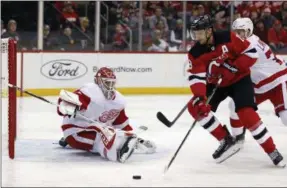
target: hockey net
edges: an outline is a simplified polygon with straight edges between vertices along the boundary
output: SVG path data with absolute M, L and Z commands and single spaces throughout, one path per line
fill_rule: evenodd
M 12 88 L 9 88 L 7 84 L 9 83 L 13 85 L 17 85 L 17 52 L 16 41 L 9 39 L 1 39 L 1 100 L 1 104 L 2 130 L 2 136 L 7 133 L 8 137 L 8 149 L 9 157 L 13 160 L 15 153 L 15 146 L 16 132 L 17 102 L 16 89 Z M 9 129 L 5 129 L 6 126 Z

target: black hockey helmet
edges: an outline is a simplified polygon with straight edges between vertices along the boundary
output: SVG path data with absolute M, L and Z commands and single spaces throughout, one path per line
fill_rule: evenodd
M 196 30 L 202 30 L 210 28 L 214 27 L 213 26 L 212 20 L 210 16 L 208 15 L 203 15 L 205 16 L 201 16 L 194 20 L 193 21 L 191 24 L 191 30 L 195 31 Z
M 191 24 L 191 28 L 190 32 L 192 40 L 197 41 L 201 44 L 205 44 L 209 42 L 210 39 L 213 32 L 213 22 L 210 16 L 208 15 L 203 15 L 205 16 L 201 16 L 194 20 Z M 209 32 L 208 29 L 211 29 L 212 31 L 212 33 Z

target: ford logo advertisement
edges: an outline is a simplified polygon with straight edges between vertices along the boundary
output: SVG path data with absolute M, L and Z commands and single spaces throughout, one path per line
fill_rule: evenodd
M 60 60 L 56 60 L 50 61 L 44 64 L 41 68 L 41 74 L 50 79 L 57 80 L 73 80 L 79 78 L 83 76 L 87 73 L 88 69 L 84 64 L 78 61 L 66 59 L 58 59 Z

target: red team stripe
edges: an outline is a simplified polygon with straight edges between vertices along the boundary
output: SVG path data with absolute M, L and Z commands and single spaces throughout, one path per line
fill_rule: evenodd
M 88 151 L 92 149 L 93 147 L 93 145 L 77 141 L 72 135 L 70 137 L 69 135 L 66 139 L 67 143 L 72 147 L 77 149 L 86 150 Z
M 265 79 L 261 81 L 257 84 L 256 83 L 255 88 L 259 88 L 267 84 L 272 82 L 278 78 L 286 74 L 287 74 L 287 69 L 283 69 L 285 70 L 280 71 Z
M 83 129 L 83 131 L 87 130 L 88 131 L 92 131 L 93 130 L 97 132 L 101 132 L 101 131 L 98 127 L 94 126 L 82 127 L 76 125 L 70 124 L 66 124 L 62 125 L 62 130 L 64 131 L 71 128 L 78 128 Z
M 62 125 L 62 130 L 64 131 L 71 128 L 81 128 L 81 127 L 71 124 L 66 124 Z
M 89 139 L 93 141 L 95 140 L 96 136 L 97 133 L 93 132 L 85 132 L 87 131 L 83 132 L 77 133 L 77 135 L 83 138 Z

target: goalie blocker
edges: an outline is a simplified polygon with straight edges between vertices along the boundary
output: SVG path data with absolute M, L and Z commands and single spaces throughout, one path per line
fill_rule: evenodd
M 94 83 L 89 83 L 72 93 L 67 91 L 62 90 L 59 97 L 58 104 L 58 114 L 63 116 L 62 128 L 64 136 L 64 141 L 73 148 L 87 151 L 95 153 L 99 153 L 102 157 L 112 161 L 124 162 L 132 155 L 135 150 L 142 153 L 155 153 L 156 147 L 153 142 L 139 138 L 133 132 L 133 127 L 129 124 L 129 120 L 125 112 L 125 103 L 124 96 L 115 90 L 116 77 L 111 69 L 103 67 L 95 75 Z M 99 123 L 93 124 L 77 115 L 78 113 Z

